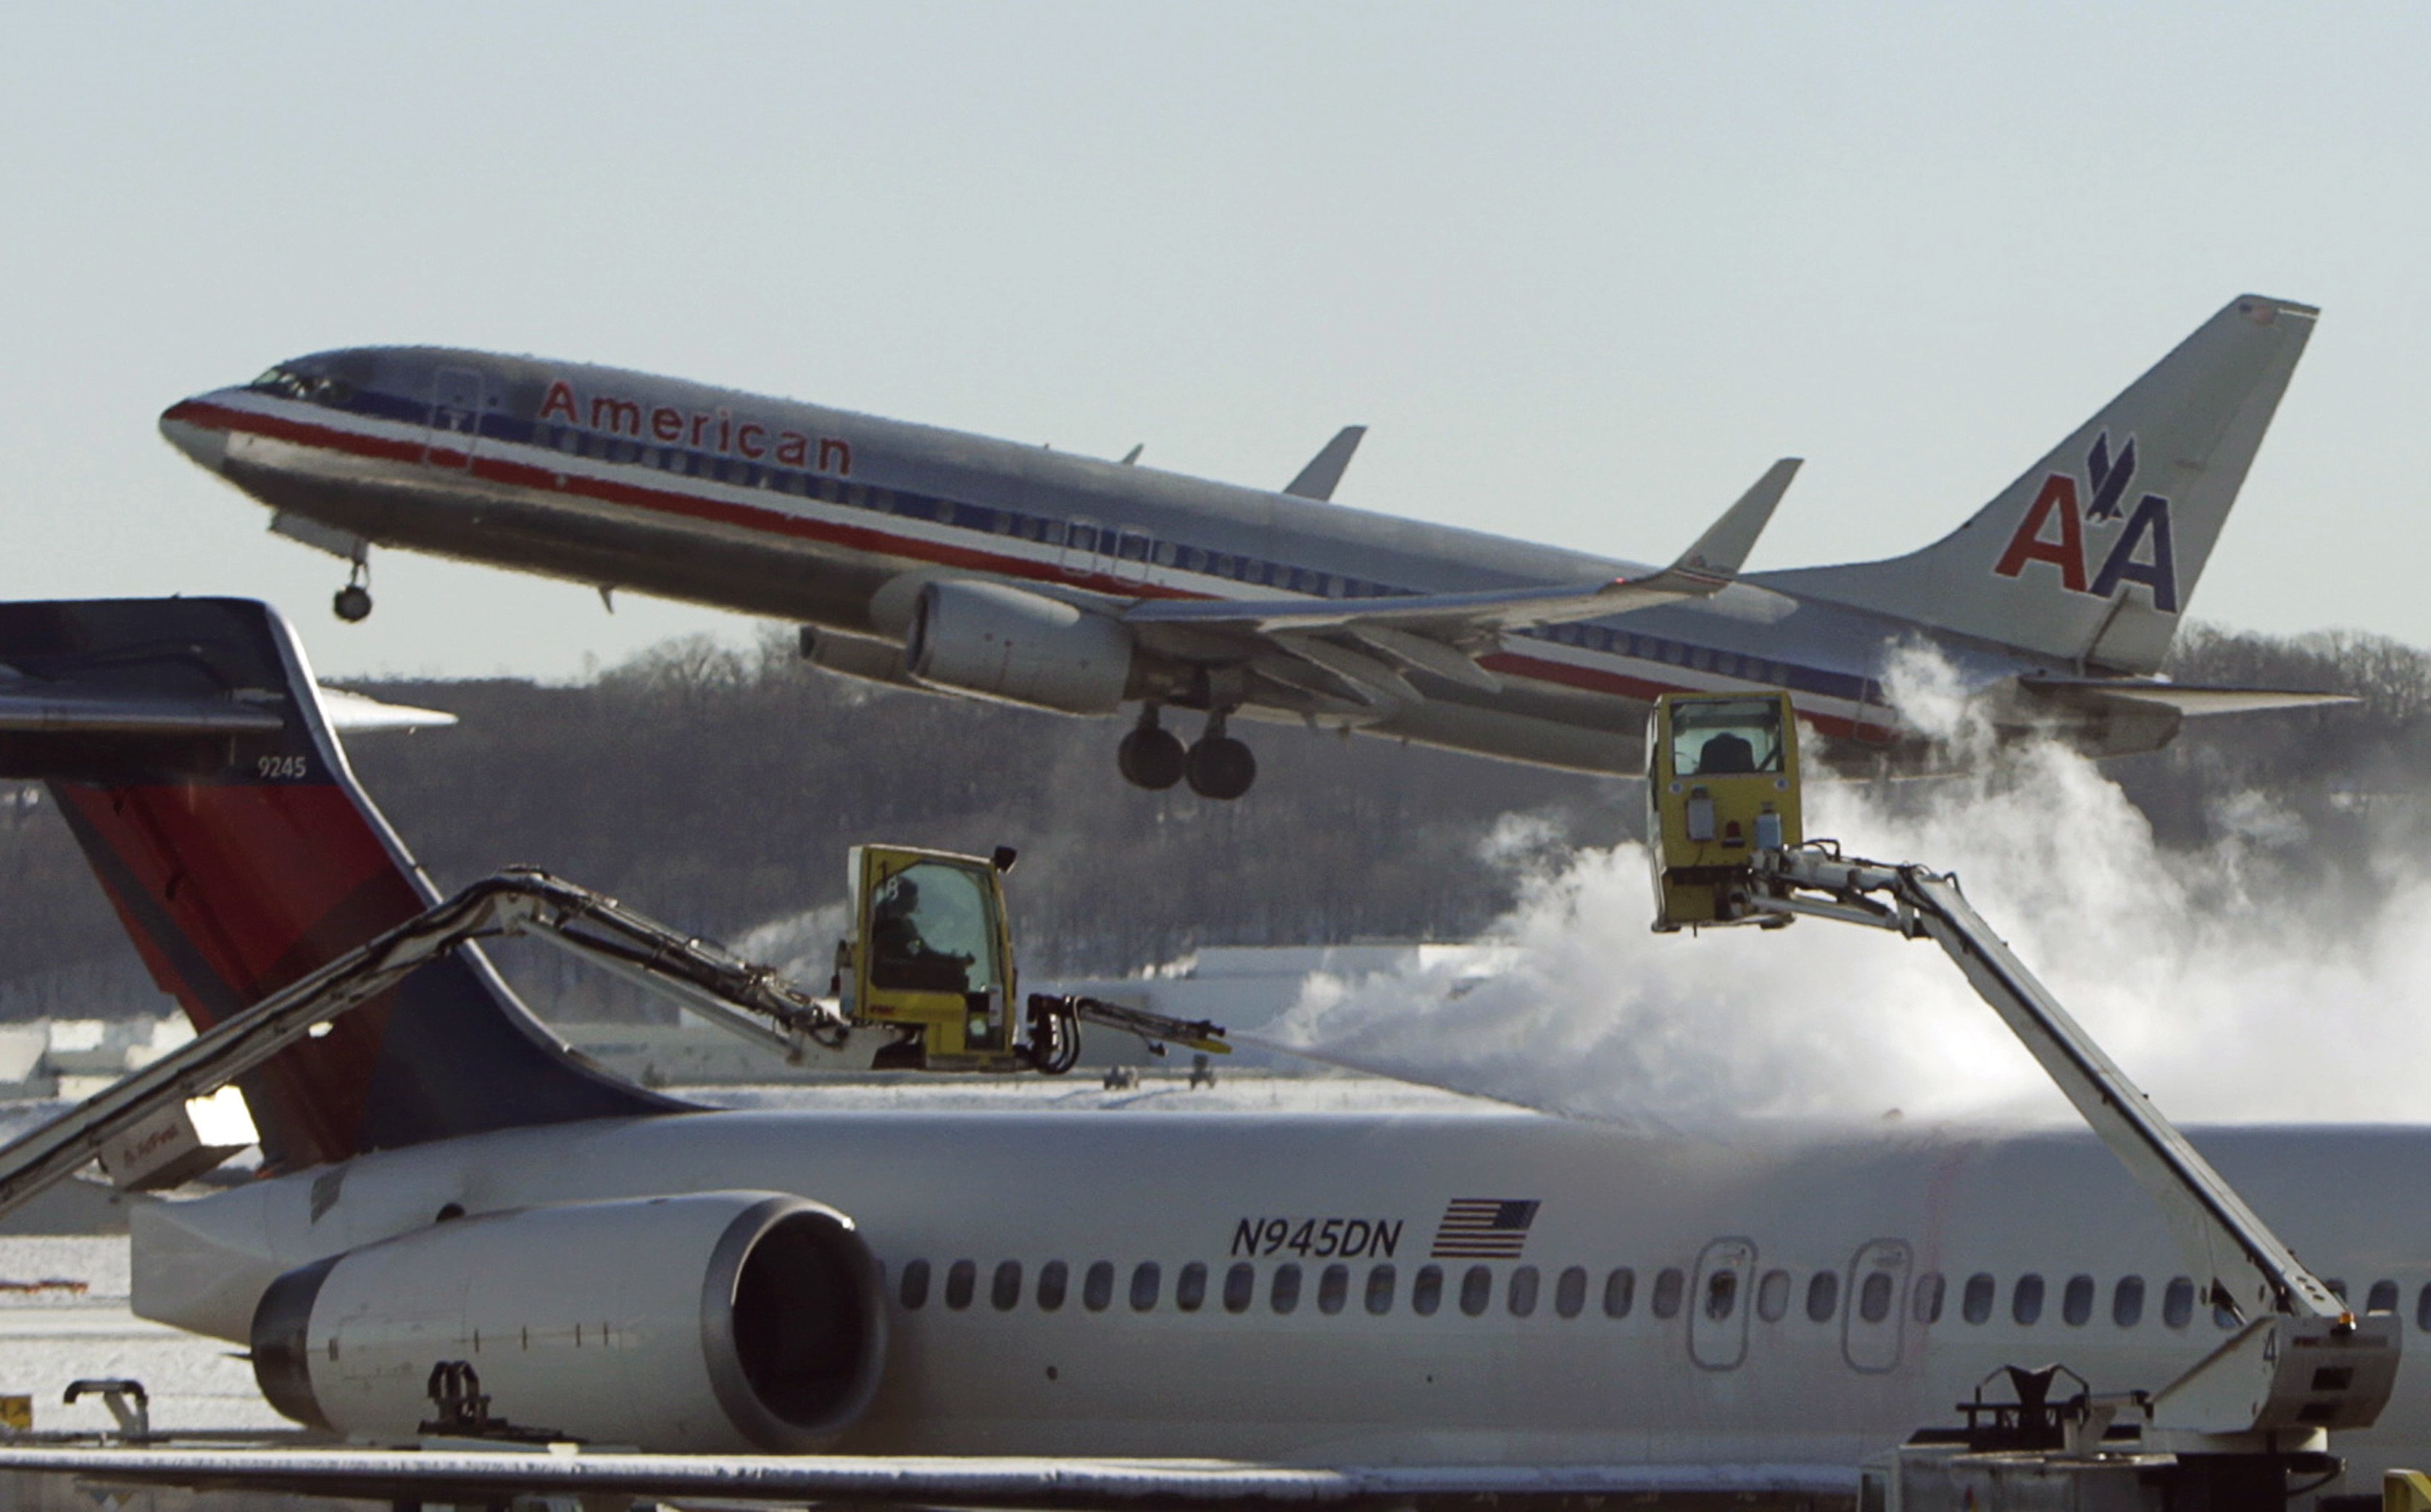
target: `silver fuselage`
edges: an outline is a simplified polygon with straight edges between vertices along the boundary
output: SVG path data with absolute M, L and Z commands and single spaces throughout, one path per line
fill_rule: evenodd
M 876 1404 L 839 1450 L 876 1453 L 1218 1456 L 1308 1463 L 1797 1463 L 1847 1465 L 1954 1416 L 1953 1405 L 2000 1365 L 2063 1363 L 2101 1392 L 2161 1386 L 2225 1337 L 2206 1309 L 2169 1316 L 2171 1281 L 2188 1268 L 2151 1201 L 2095 1140 L 2078 1132 L 1749 1130 L 1726 1138 L 1653 1137 L 1526 1114 L 935 1113 L 713 1112 L 533 1129 L 434 1143 L 142 1211 L 135 1235 L 135 1305 L 145 1317 L 241 1339 L 260 1289 L 282 1269 L 423 1228 L 450 1205 L 475 1216 L 555 1202 L 731 1188 L 798 1194 L 849 1214 L 883 1265 L 890 1294 L 888 1361 Z M 2431 1218 L 2406 1197 L 2431 1157 L 2431 1135 L 2414 1129 L 2260 1128 L 2205 1132 L 2198 1142 L 2273 1226 L 2355 1299 L 2431 1320 Z M 2431 1450 L 2431 1384 L 2405 1368 L 2378 1427 L 2338 1436 L 2353 1487 Z M 1475 1259 L 1478 1203 L 1501 1204 L 1521 1226 Z M 1068 1297 L 1048 1311 L 1037 1281 L 1053 1261 L 1068 1268 Z M 967 1260 L 978 1280 L 959 1308 L 945 1301 L 947 1270 Z M 900 1287 L 915 1261 L 932 1274 L 924 1305 L 904 1307 Z M 1206 1267 L 1202 1302 L 1178 1306 L 1183 1270 Z M 1102 1262 L 1114 1283 L 1092 1307 L 1082 1278 Z M 1440 1268 L 1440 1304 L 1416 1306 L 1428 1268 Z M 1247 1289 L 1225 1299 L 1232 1267 L 1247 1267 Z M 1019 1270 L 1008 1297 L 993 1294 L 1005 1265 Z M 1134 1291 L 1143 1264 L 1159 1268 L 1154 1287 Z
M 191 455 L 282 515 L 318 527 L 319 542 L 393 546 L 792 620 L 842 635 L 899 641 L 916 583 L 936 575 L 987 577 L 1105 604 L 1150 596 L 1251 599 L 1386 596 L 1594 582 L 1645 570 L 1624 562 L 1001 441 L 607 368 L 458 350 L 367 347 L 288 363 L 334 384 L 317 399 L 259 389 L 220 390 L 172 408 L 162 427 Z M 1492 692 L 1415 674 L 1425 698 L 1357 723 L 1369 733 L 1597 773 L 1635 773 L 1647 703 L 1665 690 L 1785 686 L 1835 759 L 1861 758 L 1904 739 L 1881 686 L 1887 655 L 1903 640 L 1929 638 L 1973 686 L 2049 666 L 2015 652 L 1892 618 L 1775 591 L 1758 574 L 1707 600 L 1507 634 L 1482 661 L 1502 684 Z M 2168 731 L 2078 731 L 2095 751 L 2158 744 Z M 1298 718 L 1296 711 L 1250 706 L 1246 714 Z

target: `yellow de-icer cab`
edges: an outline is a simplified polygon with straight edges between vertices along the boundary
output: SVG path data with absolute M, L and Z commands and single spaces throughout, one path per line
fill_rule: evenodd
M 1017 998 L 1014 946 L 1001 881 L 1016 861 L 1014 850 L 999 846 L 989 858 L 903 847 L 863 845 L 849 851 L 847 889 L 852 907 L 847 934 L 837 945 L 832 992 L 845 1026 L 880 1031 L 888 1036 L 869 1062 L 873 1069 L 1065 1074 L 1078 1063 L 1083 1021 L 1138 1035 L 1149 1054 L 1163 1056 L 1173 1043 L 1205 1055 L 1230 1053 L 1222 1027 L 1208 1020 L 1187 1020 L 1091 997 L 1039 994 Z
M 1802 841 L 1795 714 L 1786 694 L 1664 694 L 1651 713 L 1647 741 L 1649 834 L 1657 899 L 1654 931 L 1668 932 L 1681 928 L 1740 922 L 1786 923 L 1786 915 L 1751 915 L 1744 904 L 1752 853 L 1797 846 Z
M 850 894 L 855 911 L 850 932 L 839 948 L 837 984 L 846 1016 L 856 1023 L 895 1025 L 919 1030 L 917 1065 L 933 1069 L 1011 1070 L 1024 1067 L 1014 1003 L 1015 972 L 999 874 L 1013 860 L 1008 849 L 990 859 L 908 848 L 864 845 L 849 851 Z

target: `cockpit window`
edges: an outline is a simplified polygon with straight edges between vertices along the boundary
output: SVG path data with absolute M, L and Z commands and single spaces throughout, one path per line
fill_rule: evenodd
M 273 366 L 246 386 L 250 390 L 334 407 L 345 405 L 354 394 L 352 385 L 334 378 L 308 374 L 283 366 Z
M 275 366 L 267 370 L 248 386 L 252 391 L 275 394 L 299 399 L 310 398 L 311 380 L 286 368 Z

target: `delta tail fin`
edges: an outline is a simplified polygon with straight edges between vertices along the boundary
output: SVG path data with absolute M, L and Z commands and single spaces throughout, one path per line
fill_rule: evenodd
M 1866 609 L 2023 650 L 2086 672 L 2148 674 L 2157 670 L 2316 321 L 2314 308 L 2249 294 L 2230 303 L 1959 529 L 1923 550 L 1886 561 L 1764 574 L 1749 580 L 1786 593 Z
M 0 706 L 14 704 L 25 717 L 0 720 L 0 776 L 44 780 L 154 978 L 204 1030 L 437 902 L 439 897 L 356 781 L 321 709 L 317 689 L 292 629 L 268 605 L 237 599 L 174 599 L 0 604 Z M 534 1019 L 473 946 L 417 971 L 384 998 L 334 1020 L 327 1034 L 289 1047 L 241 1082 L 272 1168 L 294 1169 L 377 1150 L 509 1127 L 663 1111 L 679 1106 L 581 1064 Z

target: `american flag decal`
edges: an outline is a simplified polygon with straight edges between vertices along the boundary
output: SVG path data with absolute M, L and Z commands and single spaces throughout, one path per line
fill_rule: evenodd
M 1455 1199 L 1449 1202 L 1436 1231 L 1430 1255 L 1436 1258 L 1516 1259 L 1520 1256 L 1528 1233 L 1541 1203 L 1536 1200 Z

